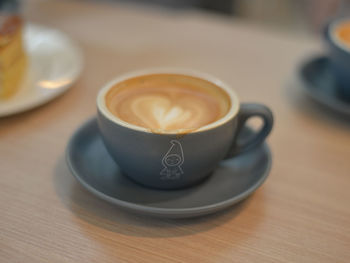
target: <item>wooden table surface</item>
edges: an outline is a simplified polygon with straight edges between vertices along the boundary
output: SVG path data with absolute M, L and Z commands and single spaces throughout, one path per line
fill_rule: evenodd
M 238 262 L 350 262 L 350 121 L 320 107 L 306 98 L 293 78 L 297 66 L 310 55 L 322 52 L 321 40 L 304 36 L 273 32 L 238 20 L 194 12 L 176 12 L 85 1 L 37 1 L 24 2 L 23 13 L 29 21 L 55 27 L 67 33 L 81 46 L 85 57 L 85 67 L 79 80 L 67 93 L 46 105 L 22 114 L 0 119 L 0 262 Z M 95 98 L 100 86 L 117 75 L 131 70 L 164 66 L 192 68 L 210 73 L 231 84 L 238 92 L 242 101 L 257 101 L 269 105 L 275 113 L 275 127 L 268 141 L 273 153 L 273 166 L 270 176 L 258 191 L 240 205 L 214 215 L 184 220 L 157 219 L 129 214 L 95 197 L 82 188 L 71 175 L 65 163 L 64 153 L 67 142 L 74 131 L 87 119 L 95 114 Z

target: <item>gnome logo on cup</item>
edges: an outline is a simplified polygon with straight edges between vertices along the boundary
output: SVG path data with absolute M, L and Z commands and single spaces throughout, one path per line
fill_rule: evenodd
M 172 140 L 170 141 L 171 145 L 169 149 L 165 155 L 162 160 L 162 163 L 164 167 L 161 171 L 160 173 L 162 181 L 163 180 L 175 180 L 179 178 L 184 173 L 181 167 L 184 161 L 184 156 L 182 147 L 180 142 L 176 140 Z

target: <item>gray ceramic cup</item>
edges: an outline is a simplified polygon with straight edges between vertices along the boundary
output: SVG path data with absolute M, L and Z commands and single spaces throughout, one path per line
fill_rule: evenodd
M 102 88 L 97 96 L 98 124 L 102 139 L 108 151 L 125 175 L 137 182 L 145 186 L 162 189 L 176 189 L 191 186 L 203 180 L 210 175 L 222 160 L 232 158 L 236 155 L 249 150 L 263 143 L 273 126 L 273 114 L 266 106 L 259 104 L 241 104 L 232 88 L 216 78 L 206 74 L 185 70 L 163 70 L 148 70 L 127 74 L 114 79 Z M 230 108 L 225 116 L 214 122 L 186 134 L 178 134 L 169 132 L 159 133 L 153 133 L 147 129 L 124 122 L 112 114 L 107 108 L 105 100 L 106 94 L 114 85 L 127 79 L 139 76 L 159 73 L 180 74 L 202 78 L 213 83 L 226 92 L 232 102 Z M 242 145 L 238 144 L 236 138 L 250 117 L 260 117 L 263 122 L 262 128 L 248 141 Z

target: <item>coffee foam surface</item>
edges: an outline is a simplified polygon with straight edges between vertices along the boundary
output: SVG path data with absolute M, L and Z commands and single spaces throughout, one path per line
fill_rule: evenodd
M 340 45 L 342 46 L 349 51 L 350 51 L 350 20 L 344 20 L 339 23 L 335 24 L 332 28 L 331 32 L 333 39 L 334 40 Z
M 174 74 L 155 74 L 132 78 L 117 84 L 109 90 L 106 96 L 106 104 L 109 111 L 118 118 L 126 122 L 155 131 L 194 130 L 213 122 L 223 117 L 228 112 L 230 105 L 230 101 L 227 94 L 213 83 L 198 78 Z

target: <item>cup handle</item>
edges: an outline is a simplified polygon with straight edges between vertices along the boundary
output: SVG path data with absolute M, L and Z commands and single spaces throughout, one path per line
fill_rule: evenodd
M 249 150 L 255 147 L 263 142 L 270 132 L 273 126 L 273 114 L 269 108 L 261 104 L 250 103 L 240 104 L 240 110 L 238 116 L 238 122 L 236 131 L 234 139 L 231 147 L 227 155 L 224 159 L 228 159 L 234 156 Z M 237 139 L 240 133 L 245 125 L 246 121 L 252 117 L 260 117 L 263 121 L 263 125 L 261 129 L 254 134 L 250 140 L 245 143 L 241 145 L 237 143 Z

